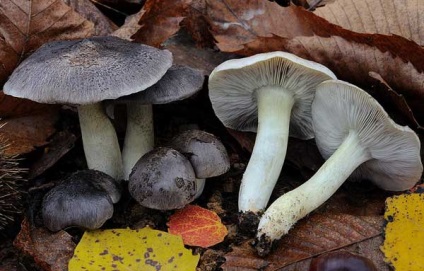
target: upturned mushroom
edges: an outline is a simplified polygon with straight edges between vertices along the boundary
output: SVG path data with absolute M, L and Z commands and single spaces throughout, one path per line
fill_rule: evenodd
M 157 83 L 143 91 L 111 101 L 107 101 L 107 110 L 109 114 L 114 104 L 127 104 L 127 126 L 122 155 L 124 171 L 124 179 L 128 179 L 132 169 L 140 157 L 154 148 L 154 134 L 152 104 L 165 104 L 185 99 L 193 95 L 201 89 L 204 81 L 204 77 L 200 70 L 196 70 L 185 66 L 177 65 L 173 65 Z
M 215 177 L 223 174 L 229 170 L 230 166 L 230 161 L 226 149 L 220 140 L 212 134 L 199 130 L 189 130 L 181 133 L 172 139 L 169 145 L 187 157 L 193 167 L 196 178 L 196 194 L 193 198 L 197 198 L 202 194 L 205 184 L 205 179 Z
M 16 68 L 3 88 L 4 93 L 16 97 L 29 99 L 41 103 L 54 103 L 77 105 L 84 150 L 87 162 L 88 168 L 102 171 L 115 178 L 119 179 L 123 177 L 122 159 L 117 137 L 113 125 L 107 117 L 100 102 L 107 99 L 114 99 L 144 90 L 157 82 L 172 65 L 172 54 L 166 50 L 161 50 L 145 45 L 133 43 L 119 38 L 111 37 L 93 37 L 85 39 L 65 41 L 56 41 L 45 44 L 26 59 Z
M 321 64 L 306 60 L 289 53 L 281 52 L 270 52 L 239 59 L 228 60 L 215 68 L 209 78 L 209 96 L 216 115 L 226 127 L 237 130 L 257 132 L 254 148 L 243 177 L 240 189 L 238 206 L 240 211 L 257 213 L 264 210 L 268 202 L 283 165 L 286 153 L 288 137 L 289 135 L 303 139 L 313 138 L 310 107 L 314 96 L 316 86 L 323 81 L 336 78 L 330 70 Z
M 169 210 L 182 208 L 193 200 L 196 193 L 196 189 L 195 174 L 192 166 L 187 158 L 182 154 L 172 148 L 164 147 L 159 147 L 147 153 L 140 158 L 135 165 L 129 177 L 128 188 L 131 196 L 142 206 L 159 210 Z
M 42 216 L 44 225 L 51 231 L 57 231 L 71 227 L 80 227 L 86 229 L 96 229 L 101 227 L 113 214 L 113 204 L 119 201 L 121 194 L 121 189 L 118 183 L 111 177 L 103 172 L 92 170 L 82 170 L 71 175 L 62 182 L 53 188 L 44 196 L 42 206 Z
M 289 231 L 296 222 L 317 208 L 333 195 L 349 176 L 370 180 L 379 187 L 385 190 L 398 191 L 409 189 L 420 179 L 423 169 L 420 156 L 420 142 L 416 134 L 408 127 L 399 126 L 391 120 L 379 103 L 363 90 L 351 84 L 338 80 L 329 80 L 318 85 L 312 108 L 313 122 L 317 147 L 324 158 L 328 159 L 312 178 L 297 188 L 283 195 L 270 205 L 262 217 L 259 224 L 257 236 L 258 240 L 257 250 L 260 255 L 268 254 L 272 242 L 279 239 Z

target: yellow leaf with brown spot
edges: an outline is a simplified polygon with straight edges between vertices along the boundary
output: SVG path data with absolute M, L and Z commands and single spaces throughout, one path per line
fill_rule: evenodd
M 199 255 L 193 255 L 191 251 L 185 248 L 183 243 L 181 237 L 146 227 L 140 230 L 120 229 L 86 231 L 76 248 L 73 258 L 69 262 L 69 271 L 94 270 L 98 271 L 101 270 L 107 271 L 116 270 L 141 270 L 145 271 L 168 270 L 195 270 L 199 259 Z
M 202 247 L 206 248 L 216 244 L 222 242 L 228 233 L 227 228 L 221 222 L 221 220 L 216 213 L 198 206 L 192 205 L 187 205 L 187 206 L 173 214 L 167 224 L 169 233 L 182 236 L 184 244 L 189 245 Z
M 412 194 L 407 194 L 391 197 L 386 200 L 386 205 L 385 218 L 387 222 L 385 233 L 385 240 L 381 249 L 384 253 L 387 261 L 394 267 L 396 271 L 420 271 L 424 270 L 424 259 L 421 254 L 424 250 L 424 194 L 416 193 Z

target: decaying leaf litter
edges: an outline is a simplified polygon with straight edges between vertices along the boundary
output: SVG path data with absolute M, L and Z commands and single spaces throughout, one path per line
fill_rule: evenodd
M 46 0 L 28 1 L 5 1 L 0 4 L 0 13 L 5 20 L 0 21 L 0 27 L 4 33 L 0 42 L 1 79 L 3 84 L 17 65 L 41 45 L 49 41 L 89 37 L 97 33 L 105 35 L 119 28 L 110 23 L 111 18 L 118 26 L 123 24 L 122 10 L 128 13 L 138 13 L 113 35 L 168 49 L 173 53 L 175 63 L 201 69 L 206 76 L 224 60 L 276 50 L 286 51 L 327 66 L 341 79 L 357 85 L 375 97 L 398 124 L 411 126 L 422 139 L 423 107 L 423 85 L 424 53 L 422 47 L 424 23 L 419 17 L 424 6 L 415 1 L 375 3 L 364 1 L 341 0 L 330 2 L 312 12 L 294 5 L 283 7 L 274 2 L 258 1 L 148 1 L 144 3 L 115 5 L 105 0 L 102 11 L 108 16 L 98 13 L 94 17 L 103 19 L 108 25 L 78 9 L 85 1 L 54 2 L 52 6 Z M 298 224 L 292 232 L 280 241 L 272 254 L 265 258 L 258 258 L 250 245 L 251 237 L 237 231 L 237 200 L 238 188 L 254 142 L 254 135 L 226 130 L 215 116 L 210 104 L 206 86 L 194 97 L 172 104 L 154 106 L 155 142 L 156 146 L 165 145 L 184 126 L 195 125 L 219 137 L 229 152 L 231 168 L 228 173 L 207 182 L 205 192 L 195 203 L 217 212 L 230 232 L 224 242 L 207 249 L 194 249 L 201 254 L 199 270 L 232 270 L 237 268 L 275 270 L 307 270 L 311 258 L 335 250 L 346 250 L 370 257 L 380 270 L 390 270 L 379 247 L 383 244 L 383 226 L 384 200 L 393 193 L 384 192 L 368 184 L 346 184 L 325 204 Z M 73 107 L 46 106 L 15 98 L 2 94 L 0 109 L 2 119 L 10 129 L 0 131 L 10 142 L 10 154 L 22 154 L 23 166 L 31 168 L 32 178 L 28 183 L 28 207 L 30 227 L 22 227 L 21 234 L 34 235 L 42 224 L 37 203 L 52 186 L 74 171 L 86 168 L 76 113 Z M 323 162 L 312 139 L 306 142 L 290 139 L 285 163 L 277 186 L 270 201 L 308 180 Z M 172 213 L 141 209 L 124 191 L 123 198 L 116 208 L 114 217 L 105 224 L 105 228 L 141 228 L 147 225 L 166 232 L 166 222 Z M 125 110 L 118 106 L 115 110 L 115 124 L 121 142 L 125 133 Z M 17 259 L 6 253 L 0 255 L 8 270 L 17 270 L 17 262 L 31 266 L 32 261 Z M 31 254 L 39 270 L 66 270 L 66 260 L 58 267 L 43 263 L 42 257 Z M 75 143 L 63 144 L 66 139 L 52 141 L 52 136 L 69 132 L 79 138 Z M 69 229 L 76 244 L 83 232 L 75 229 Z M 64 242 L 61 246 L 71 256 L 74 247 Z M 8 236 L 8 241 L 16 235 L 19 226 L 17 222 Z M 49 156 L 50 149 L 54 150 L 58 145 L 63 150 Z M 34 245 L 36 251 L 40 245 Z

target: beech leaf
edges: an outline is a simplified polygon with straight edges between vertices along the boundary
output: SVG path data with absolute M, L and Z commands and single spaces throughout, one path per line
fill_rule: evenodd
M 424 270 L 424 258 L 421 256 L 424 249 L 424 214 L 424 194 L 417 193 L 405 194 L 386 199 L 386 210 L 384 217 L 387 222 L 385 229 L 385 240 L 382 249 L 388 262 L 397 270 L 419 271 Z
M 199 259 L 199 255 L 192 255 L 191 251 L 184 247 L 181 237 L 146 227 L 140 230 L 122 229 L 99 230 L 93 231 L 86 231 L 75 249 L 74 255 L 69 263 L 69 271 L 92 270 L 102 270 L 106 271 L 119 270 L 147 271 L 168 270 L 180 270 L 195 271 Z
M 6 155 L 17 155 L 27 153 L 31 151 L 36 147 L 42 146 L 48 143 L 47 140 L 55 131 L 54 126 L 59 116 L 57 109 L 52 107 L 47 109 L 42 113 L 8 119 L 0 120 L 0 137 L 3 137 L 9 144 L 5 151 Z
M 327 4 L 323 7 L 317 9 L 314 13 L 332 23 L 355 32 L 364 33 L 370 33 L 390 35 L 395 34 L 414 41 L 419 45 L 424 46 L 424 21 L 421 16 L 424 14 L 424 6 L 422 2 L 414 0 L 398 1 L 394 0 L 376 1 L 362 0 L 338 0 Z
M 158 47 L 166 40 L 174 34 L 180 29 L 180 22 L 184 19 L 189 3 L 190 5 L 191 0 L 147 0 L 144 4 L 141 17 L 139 22 L 140 28 L 131 38 L 135 41 L 153 46 Z
M 4 83 L 6 79 L 17 65 L 27 54 L 36 49 L 44 43 L 55 40 L 82 38 L 90 36 L 94 33 L 94 25 L 82 17 L 70 7 L 60 0 L 5 0 L 0 2 L 0 86 Z
M 62 0 L 71 7 L 82 16 L 86 19 L 94 23 L 95 32 L 94 35 L 97 36 L 105 36 L 110 34 L 118 28 L 115 24 L 100 11 L 91 1 L 87 0 Z
M 14 241 L 14 246 L 16 247 L 26 254 L 32 256 L 35 262 L 45 271 L 51 271 L 66 270 L 67 264 L 70 259 L 75 248 L 75 244 L 72 240 L 72 236 L 65 231 L 61 231 L 53 233 L 44 228 L 38 228 L 32 227 L 27 219 L 24 219 L 21 225 L 21 229 L 18 235 Z
M 206 248 L 216 244 L 222 242 L 228 233 L 227 228 L 221 222 L 221 220 L 216 213 L 195 205 L 187 205 L 187 206 L 173 214 L 170 218 L 167 224 L 169 233 L 182 236 L 184 244 L 193 246 L 197 246 Z
M 383 218 L 380 216 L 358 216 L 343 214 L 314 214 L 300 222 L 291 230 L 289 235 L 287 235 L 280 240 L 274 252 L 267 257 L 262 259 L 257 257 L 253 248 L 249 245 L 245 245 L 241 247 L 234 247 L 232 252 L 225 255 L 226 261 L 222 266 L 223 270 L 234 270 L 243 267 L 247 270 L 276 270 L 313 257 L 323 253 L 365 241 L 366 240 L 380 236 L 383 230 Z

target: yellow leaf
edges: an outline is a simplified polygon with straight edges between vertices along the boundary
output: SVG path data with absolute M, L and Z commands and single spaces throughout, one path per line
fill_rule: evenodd
M 192 255 L 191 251 L 185 248 L 181 237 L 164 232 L 148 228 L 144 228 L 139 230 L 121 229 L 86 231 L 75 250 L 73 258 L 69 262 L 69 271 L 79 271 L 83 270 L 94 271 L 131 270 L 153 271 L 162 270 L 182 270 L 186 271 L 195 270 L 199 259 L 199 255 Z
M 396 271 L 420 271 L 424 270 L 424 259 L 422 256 L 424 249 L 424 194 L 415 193 L 391 197 L 386 200 L 386 211 L 384 216 L 387 221 L 385 232 L 385 240 L 381 249 L 384 253 L 387 261 L 394 267 Z

